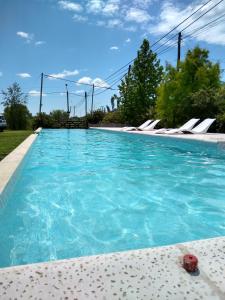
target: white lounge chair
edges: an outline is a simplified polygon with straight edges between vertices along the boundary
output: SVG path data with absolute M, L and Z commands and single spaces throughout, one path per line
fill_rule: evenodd
M 146 127 L 153 121 L 151 120 L 147 120 L 147 121 L 143 123 L 143 124 L 138 127 L 123 127 L 124 132 L 125 131 L 138 130 L 144 130 L 142 129 Z
M 155 131 L 155 133 L 164 134 L 169 134 L 182 133 L 182 131 L 190 131 L 199 120 L 200 119 L 193 119 L 195 118 L 191 119 L 180 127 L 175 129 L 167 129 L 163 128 Z
M 139 128 L 138 130 L 145 131 L 149 131 L 154 130 L 155 126 L 160 122 L 160 120 L 156 120 L 154 121 L 149 125 L 146 127 L 145 127 L 142 129 Z
M 198 125 L 191 130 L 182 130 L 183 133 L 188 133 L 199 134 L 203 134 L 207 133 L 207 132 L 209 128 L 216 119 L 212 119 L 208 118 L 203 121 Z

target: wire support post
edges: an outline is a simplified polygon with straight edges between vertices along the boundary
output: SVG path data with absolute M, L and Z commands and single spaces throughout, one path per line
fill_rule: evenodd
M 181 57 L 181 48 L 182 34 L 180 31 L 178 34 L 178 45 L 177 60 L 177 70 L 179 70 Z
M 42 103 L 43 89 L 43 81 L 44 75 L 45 74 L 41 73 L 41 82 L 40 93 L 40 97 L 39 110 L 39 114 L 41 114 L 42 110 Z
M 91 109 L 91 116 L 93 114 L 93 110 L 94 100 L 94 96 L 95 86 L 93 83 L 92 90 L 92 96 Z

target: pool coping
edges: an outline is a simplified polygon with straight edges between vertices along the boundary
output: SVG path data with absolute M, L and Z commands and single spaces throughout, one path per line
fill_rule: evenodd
M 163 299 L 179 300 L 184 299 L 188 300 L 199 299 L 216 300 L 225 299 L 225 237 L 214 238 L 154 248 L 151 248 L 84 257 L 5 268 L 0 269 L 0 300 L 17 299 L 28 299 L 32 298 L 39 299 L 100 299 L 104 300 L 119 299 L 144 299 L 148 300 Z M 197 256 L 199 261 L 199 268 L 197 272 L 191 274 L 185 271 L 182 265 L 182 258 L 187 252 Z
M 34 133 L 30 135 L 20 144 L 2 160 L 0 162 L 0 196 L 4 190 L 9 182 L 11 178 L 22 161 L 28 151 L 40 132 L 41 132 L 42 128 L 38 128 L 38 129 L 34 131 Z
M 136 130 L 132 131 L 126 131 L 122 129 L 124 128 L 118 127 L 90 127 L 90 129 L 95 129 L 109 131 L 124 133 L 131 134 L 137 134 L 150 136 L 155 137 L 159 136 L 160 137 L 171 138 L 183 140 L 199 141 L 204 142 L 215 143 L 220 145 L 225 148 L 225 134 L 221 133 L 216 133 L 196 134 L 155 134 L 154 131 L 140 131 Z

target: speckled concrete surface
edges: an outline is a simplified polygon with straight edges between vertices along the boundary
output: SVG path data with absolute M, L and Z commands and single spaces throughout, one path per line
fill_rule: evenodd
M 169 134 L 157 134 L 153 131 L 125 131 L 121 128 L 107 127 L 90 127 L 93 129 L 107 130 L 112 131 L 121 132 L 125 132 L 131 134 L 139 134 L 153 136 L 161 136 L 169 138 L 176 138 L 190 140 L 195 140 L 208 142 L 219 143 L 223 145 L 225 145 L 225 134 L 214 133 L 198 134 Z
M 0 300 L 17 299 L 97 299 L 101 300 L 120 299 L 147 299 L 145 300 L 166 299 L 177 300 L 184 299 L 188 300 L 207 299 L 225 299 L 225 237 L 192 242 L 170 246 L 139 250 L 95 256 L 84 257 L 75 259 L 8 268 L 0 269 Z M 181 261 L 183 255 L 190 252 L 198 256 L 199 260 L 199 272 L 191 275 L 182 268 Z

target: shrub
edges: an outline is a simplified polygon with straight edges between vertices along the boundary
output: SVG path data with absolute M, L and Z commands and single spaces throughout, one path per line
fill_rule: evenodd
M 49 115 L 45 113 L 40 113 L 42 114 L 37 114 L 33 119 L 33 129 L 35 129 L 39 127 L 48 128 L 52 128 L 53 126 L 53 121 L 50 115 Z
M 87 114 L 87 119 L 88 123 L 96 124 L 100 123 L 103 119 L 105 115 L 105 112 L 99 109 L 95 111 L 94 110 L 92 114 L 88 113 L 90 114 Z
M 102 121 L 102 123 L 113 123 L 117 124 L 119 123 L 123 123 L 123 120 L 121 112 L 118 109 L 117 111 L 109 112 L 106 114 Z

